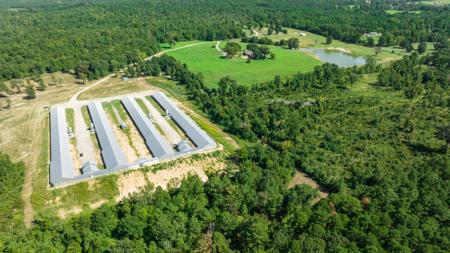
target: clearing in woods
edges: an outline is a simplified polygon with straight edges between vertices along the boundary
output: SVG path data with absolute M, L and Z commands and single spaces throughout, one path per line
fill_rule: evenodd
M 61 85 L 50 85 L 45 92 L 37 91 L 37 98 L 32 100 L 23 100 L 23 94 L 10 95 L 11 108 L 2 110 L 0 114 L 0 149 L 10 155 L 13 160 L 21 160 L 25 162 L 24 183 L 22 193 L 23 208 L 14 209 L 15 222 L 24 222 L 27 226 L 32 224 L 34 217 L 44 216 L 51 217 L 67 217 L 78 212 L 74 209 L 82 210 L 94 208 L 109 201 L 115 202 L 124 192 L 123 187 L 119 187 L 120 174 L 110 175 L 63 188 L 50 190 L 48 186 L 49 152 L 49 109 L 51 105 L 67 101 L 76 93 L 89 85 L 80 85 L 81 82 L 68 74 L 56 73 L 53 78 L 61 79 Z M 116 78 L 112 78 L 86 91 L 88 95 L 82 94 L 82 98 L 124 94 L 135 91 L 157 90 L 164 91 L 159 87 L 154 87 L 145 78 L 134 79 L 124 82 Z M 116 108 L 123 119 L 129 127 L 130 131 L 123 140 L 123 144 L 131 146 L 132 152 L 139 151 L 134 156 L 145 156 L 149 154 L 144 144 L 136 141 L 141 139 L 137 131 L 119 101 L 113 101 L 109 103 Z M 229 151 L 237 147 L 236 143 L 216 126 L 192 110 L 188 114 L 203 127 L 207 132 L 212 131 L 211 135 Z M 171 169 L 170 163 L 159 166 L 151 167 L 152 170 L 158 167 L 161 171 L 146 181 L 155 185 L 163 186 L 170 181 L 178 180 L 190 173 L 194 169 L 164 172 L 165 169 Z M 199 165 L 195 168 L 207 168 L 212 163 L 222 164 L 223 153 L 217 152 L 209 154 L 202 154 L 194 157 L 183 159 L 184 163 L 193 165 L 203 163 L 207 165 Z M 76 114 L 69 109 L 66 113 L 68 124 L 77 135 Z M 85 118 L 89 117 L 87 111 L 78 115 L 84 123 Z M 173 82 L 159 76 L 161 83 L 171 84 Z M 72 140 L 71 144 L 76 154 L 77 140 Z M 43 75 L 43 79 L 48 83 L 50 79 L 50 75 Z M 201 162 L 205 159 L 213 162 Z M 129 189 L 134 186 L 126 184 Z M 173 138 L 181 138 L 174 135 Z M 107 115 L 112 118 L 115 116 Z
M 223 54 L 215 48 L 216 42 L 211 42 L 180 50 L 168 52 L 167 55 L 171 56 L 188 65 L 189 69 L 195 73 L 201 72 L 204 77 L 205 84 L 210 87 L 216 87 L 219 80 L 225 76 L 229 76 L 234 79 L 240 84 L 249 86 L 254 83 L 269 81 L 273 79 L 275 75 L 286 76 L 290 76 L 299 72 L 310 72 L 316 65 L 321 65 L 320 61 L 298 50 L 291 50 L 273 46 L 269 46 L 272 52 L 276 55 L 276 59 L 254 60 L 248 63 L 246 59 L 237 56 L 232 59 L 227 59 L 223 58 Z M 225 46 L 226 42 L 222 42 L 219 46 Z M 245 44 L 242 43 L 242 49 L 245 49 Z
M 39 174 L 37 168 L 40 167 L 40 151 L 48 145 L 48 111 L 47 106 L 51 104 L 58 103 L 66 100 L 77 91 L 84 87 L 79 85 L 76 79 L 72 75 L 59 73 L 51 75 L 45 74 L 41 76 L 47 84 L 51 83 L 51 79 L 61 80 L 62 85 L 48 85 L 47 90 L 42 92 L 36 91 L 37 98 L 32 100 L 27 100 L 23 98 L 24 94 L 16 94 L 8 96 L 11 101 L 11 108 L 2 110 L 0 114 L 0 127 L 2 130 L 0 133 L 0 150 L 11 156 L 11 159 L 16 161 L 21 160 L 25 162 L 24 182 L 22 192 L 23 207 L 23 219 L 26 225 L 30 225 L 33 220 L 34 214 L 33 205 L 34 187 Z M 13 211 L 20 213 L 22 210 L 18 209 Z M 44 181 L 48 181 L 46 177 Z
M 374 56 L 378 63 L 387 63 L 391 61 L 400 59 L 405 54 L 404 50 L 400 52 L 394 52 L 393 54 L 391 48 L 381 48 L 381 52 L 376 55 L 376 48 L 362 46 L 360 45 L 346 43 L 338 40 L 332 40 L 332 44 L 326 44 L 326 37 L 316 34 L 291 28 L 287 28 L 287 34 L 283 34 L 283 33 L 271 35 L 267 35 L 267 28 L 264 28 L 259 31 L 261 37 L 267 37 L 275 41 L 286 40 L 290 38 L 294 37 L 299 39 L 301 48 L 321 48 L 333 50 L 338 50 L 349 53 L 355 56 L 360 56 L 365 57 L 370 56 Z

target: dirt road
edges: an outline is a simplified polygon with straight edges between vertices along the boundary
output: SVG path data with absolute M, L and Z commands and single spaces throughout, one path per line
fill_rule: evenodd
M 28 145 L 23 149 L 27 151 L 22 153 L 27 154 L 26 164 L 24 184 L 22 192 L 22 199 L 24 207 L 24 223 L 29 227 L 34 219 L 34 210 L 31 202 L 33 179 L 35 169 L 38 165 L 39 150 L 29 150 L 33 147 L 40 146 L 35 142 L 41 142 L 41 138 L 34 138 L 42 135 L 35 133 L 43 128 L 46 121 L 44 120 L 45 114 L 34 109 L 31 114 L 40 114 L 32 116 L 33 122 L 29 123 L 28 131 L 23 132 L 28 134 L 22 138 L 28 138 Z M 80 110 L 75 110 L 75 132 L 77 135 L 77 145 L 78 151 L 84 153 L 82 161 L 88 161 L 86 160 L 96 161 L 94 148 L 84 120 Z M 94 82 L 88 86 L 76 92 L 65 104 L 65 106 L 74 108 L 83 106 L 83 103 L 79 103 L 78 97 L 84 92 L 107 81 L 116 74 L 111 74 Z M 154 57 L 160 56 L 167 52 L 186 48 L 212 42 L 199 42 L 188 45 L 163 51 L 146 58 L 145 60 L 150 60 Z M 52 99 L 48 99 L 46 103 L 50 103 L 58 96 L 54 96 Z M 23 95 L 19 95 L 12 98 L 13 99 L 20 99 Z M 62 91 L 46 91 L 47 93 L 54 92 L 60 93 Z M 15 106 L 19 106 L 21 104 L 16 103 Z M 41 105 L 35 108 L 40 109 Z
M 78 108 L 74 108 L 75 133 L 77 142 L 77 149 L 80 154 L 82 153 L 84 156 L 80 157 L 81 163 L 81 167 L 85 163 L 89 161 L 96 161 L 96 155 L 95 157 L 96 152 L 89 132 L 87 129 L 91 126 L 87 126 L 84 119 L 81 111 L 81 107 L 76 107 Z

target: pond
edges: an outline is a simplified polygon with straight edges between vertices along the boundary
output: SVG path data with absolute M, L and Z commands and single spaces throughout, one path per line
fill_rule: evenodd
M 301 51 L 307 52 L 313 54 L 320 60 L 324 62 L 331 63 L 335 64 L 341 67 L 351 67 L 355 65 L 363 65 L 366 63 L 366 59 L 364 57 L 354 56 L 348 53 L 342 52 L 343 51 L 332 50 L 320 48 L 302 48 Z

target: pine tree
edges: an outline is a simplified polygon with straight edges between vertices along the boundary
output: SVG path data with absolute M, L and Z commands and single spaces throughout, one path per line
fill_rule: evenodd
M 425 42 L 423 41 L 421 42 L 420 42 L 418 46 L 418 50 L 419 54 L 422 54 L 426 52 L 427 46 Z
M 36 98 L 36 96 L 34 88 L 32 85 L 28 85 L 25 90 L 27 96 L 25 97 L 28 99 L 32 99 Z
M 45 91 L 47 86 L 46 85 L 43 79 L 40 79 L 39 81 L 39 85 L 37 89 L 37 90 L 41 91 Z

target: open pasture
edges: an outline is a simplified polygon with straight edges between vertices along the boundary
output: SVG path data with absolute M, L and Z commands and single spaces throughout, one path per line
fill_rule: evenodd
M 229 76 L 234 79 L 240 84 L 249 86 L 254 83 L 262 82 L 272 80 L 275 75 L 285 76 L 289 76 L 299 72 L 309 72 L 316 66 L 322 63 L 313 57 L 299 51 L 290 50 L 274 46 L 270 46 L 271 51 L 276 55 L 276 59 L 254 60 L 249 63 L 243 58 L 237 56 L 232 59 L 227 59 L 223 58 L 221 53 L 214 47 L 215 43 L 211 42 L 176 51 L 168 52 L 167 54 L 174 57 L 184 63 L 188 65 L 189 69 L 195 73 L 200 72 L 203 74 L 206 86 L 215 87 L 220 79 L 225 76 Z M 225 46 L 225 42 L 221 42 L 221 46 Z M 245 44 L 242 43 L 242 48 L 245 49 Z

